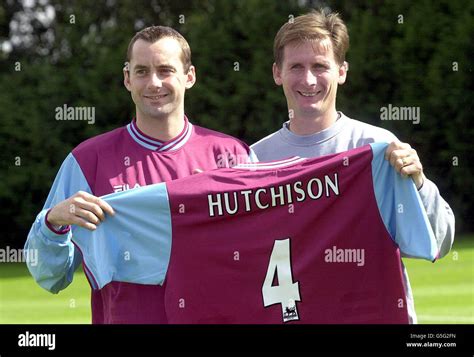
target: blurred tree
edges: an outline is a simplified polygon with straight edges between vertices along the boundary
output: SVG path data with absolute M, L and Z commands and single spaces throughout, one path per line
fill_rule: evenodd
M 223 0 L 209 2 L 206 7 L 202 7 L 189 16 L 183 30 L 190 43 L 193 53 L 193 61 L 197 69 L 197 84 L 187 95 L 187 110 L 197 122 L 205 126 L 226 132 L 243 139 L 250 144 L 278 128 L 288 118 L 286 104 L 280 88 L 275 85 L 272 77 L 273 49 L 273 38 L 281 25 L 292 15 L 297 16 L 302 11 L 295 2 L 277 2 L 270 0 L 249 0 L 242 2 L 233 2 Z

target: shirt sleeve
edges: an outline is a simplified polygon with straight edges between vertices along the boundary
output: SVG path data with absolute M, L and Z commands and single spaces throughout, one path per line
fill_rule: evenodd
M 425 179 L 422 188 L 418 191 L 422 202 L 425 209 L 436 239 L 439 250 L 439 258 L 444 257 L 450 250 L 453 244 L 455 231 L 455 219 L 453 211 L 447 202 L 442 198 L 436 185 L 432 181 Z
M 454 242 L 455 226 L 455 218 L 452 210 L 448 203 L 442 198 L 436 185 L 432 181 L 425 179 L 423 186 L 418 192 L 436 240 L 439 252 L 438 258 L 442 258 L 449 252 Z M 400 141 L 393 133 L 384 130 L 375 135 L 375 133 L 371 134 L 375 139 L 377 141 L 381 141 L 389 143 L 393 141 Z M 402 256 L 407 256 L 402 250 Z
M 56 177 L 45 204 L 42 211 L 38 214 L 30 230 L 24 247 L 26 252 L 36 249 L 38 256 L 38 260 L 34 262 L 27 260 L 27 266 L 31 274 L 37 283 L 45 289 L 53 293 L 57 293 L 67 287 L 72 281 L 74 272 L 77 268 L 82 260 L 79 252 L 75 250 L 71 240 L 72 232 L 69 226 L 59 230 L 57 230 L 46 222 L 46 217 L 49 209 L 58 203 L 68 198 L 79 190 L 91 192 L 88 184 L 77 162 L 72 154 L 69 154 L 63 163 Z
M 433 261 L 438 257 L 439 253 L 437 242 L 421 199 L 413 181 L 409 178 L 403 178 L 390 164 L 384 157 L 384 154 L 388 144 L 384 143 L 376 143 L 371 145 L 373 153 L 372 166 L 372 173 L 374 189 L 377 202 L 382 219 L 390 235 L 398 245 L 401 251 L 405 256 L 417 258 L 421 258 Z
M 259 160 L 256 154 L 252 148 L 250 148 L 249 151 L 249 163 L 255 163 L 259 162 Z
M 78 226 L 72 238 L 74 243 L 82 253 L 84 264 L 93 288 L 100 289 L 111 281 L 132 282 L 142 284 L 163 284 L 168 266 L 171 252 L 171 219 L 166 182 L 130 190 L 115 193 L 101 197 L 113 207 L 116 215 L 107 217 L 93 232 Z

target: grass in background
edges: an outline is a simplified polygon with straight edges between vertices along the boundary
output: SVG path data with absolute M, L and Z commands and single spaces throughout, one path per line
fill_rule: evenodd
M 408 272 L 414 296 L 416 310 L 419 324 L 474 324 L 474 235 L 469 236 L 456 237 L 455 242 L 450 252 L 445 257 L 434 263 L 415 259 L 403 259 Z
M 0 324 L 90 324 L 91 320 L 90 287 L 82 270 L 79 270 L 75 273 L 73 281 L 66 289 L 56 294 L 52 294 L 37 285 L 29 273 L 26 264 L 18 263 L 2 263 L 0 266 Z
M 433 264 L 427 261 L 408 259 L 404 260 L 410 279 L 414 294 L 415 302 L 419 323 L 441 324 L 474 323 L 474 235 L 457 238 L 451 251 L 447 256 Z M 87 324 L 91 323 L 90 300 L 90 287 L 82 271 L 76 272 L 73 282 L 68 288 L 55 295 L 44 290 L 35 283 L 24 264 L 10 263 L 1 263 L 0 268 L 0 324 Z

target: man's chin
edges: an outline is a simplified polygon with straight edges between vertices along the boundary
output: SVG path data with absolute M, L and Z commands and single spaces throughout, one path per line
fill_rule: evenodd
M 322 113 L 323 112 L 319 106 L 310 106 L 312 107 L 308 107 L 300 108 L 300 113 L 304 115 L 305 116 L 309 116 L 313 117 L 316 116 L 320 116 Z
M 159 108 L 161 109 L 150 110 L 146 112 L 147 116 L 153 119 L 161 120 L 168 117 L 170 115 L 171 111 L 163 109 Z
M 150 113 L 149 117 L 152 119 L 158 120 L 162 120 L 167 118 L 169 117 L 169 113 L 161 112 L 159 113 Z

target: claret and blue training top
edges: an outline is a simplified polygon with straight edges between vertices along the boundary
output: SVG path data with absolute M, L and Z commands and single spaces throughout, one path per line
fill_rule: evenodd
M 174 138 L 166 142 L 159 141 L 141 132 L 134 120 L 125 126 L 87 140 L 74 149 L 66 158 L 57 175 L 43 209 L 34 221 L 24 249 L 34 249 L 38 251 L 39 261 L 37 265 L 28 264 L 28 268 L 39 285 L 51 292 L 56 293 L 65 288 L 72 282 L 74 272 L 82 261 L 82 256 L 73 244 L 71 239 L 76 233 L 77 226 L 67 227 L 59 231 L 47 224 L 46 215 L 53 206 L 82 190 L 98 197 L 115 192 L 121 192 L 156 183 L 170 181 L 190 175 L 197 169 L 204 171 L 228 166 L 254 159 L 247 145 L 236 139 L 227 135 L 191 124 L 185 116 L 185 124 L 181 133 Z M 145 285 L 116 281 L 112 281 L 101 289 L 91 291 L 92 323 L 145 323 L 162 324 L 167 322 L 164 306 L 164 288 L 159 285 Z

